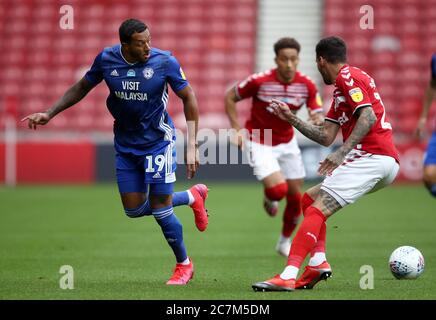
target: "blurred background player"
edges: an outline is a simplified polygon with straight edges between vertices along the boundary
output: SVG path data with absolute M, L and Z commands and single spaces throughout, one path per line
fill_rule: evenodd
M 423 177 L 424 183 L 427 188 L 434 197 L 436 197 L 436 127 L 428 144 L 427 150 L 424 161 Z M 426 127 L 426 123 L 429 113 L 430 108 L 436 96 L 436 53 L 432 56 L 431 65 L 431 78 L 429 84 L 426 89 L 425 94 L 421 115 L 418 123 L 417 132 L 418 137 L 423 138 L 425 135 Z
M 193 90 L 186 79 L 178 62 L 170 52 L 151 47 L 151 37 L 148 27 L 140 20 L 130 19 L 123 22 L 119 29 L 120 44 L 106 48 L 97 56 L 91 68 L 82 79 L 74 85 L 47 111 L 29 115 L 22 120 L 28 120 L 28 127 L 36 129 L 37 125 L 45 125 L 56 115 L 79 102 L 98 84 L 104 79 L 110 91 L 107 101 L 107 106 L 114 119 L 114 141 L 116 152 L 116 172 L 118 187 L 126 215 L 131 218 L 153 215 L 175 255 L 177 263 L 173 274 L 167 284 L 172 285 L 184 285 L 193 277 L 193 262 L 187 255 L 183 239 L 182 225 L 173 211 L 173 206 L 190 205 L 194 211 L 196 227 L 202 232 L 206 229 L 208 218 L 204 204 L 208 191 L 205 185 L 199 184 L 186 191 L 173 193 L 176 166 L 175 129 L 172 121 L 166 110 L 168 102 L 168 84 L 183 102 L 189 137 L 187 155 L 188 178 L 192 178 L 197 170 L 198 164 L 196 138 L 198 122 L 198 106 Z
M 309 189 L 303 196 L 303 206 L 304 218 L 293 240 L 286 267 L 282 273 L 266 281 L 252 284 L 254 291 L 291 291 L 295 289 L 312 288 L 317 282 L 330 276 L 332 271 L 325 255 L 326 227 L 326 219 L 345 206 L 354 202 L 365 194 L 376 191 L 392 183 L 399 171 L 399 157 L 392 138 L 392 128 L 386 116 L 385 109 L 373 79 L 361 69 L 347 65 L 345 41 L 338 37 L 329 37 L 321 40 L 316 47 L 316 55 L 317 67 L 326 85 L 335 85 L 332 104 L 321 127 L 303 121 L 289 111 L 287 105 L 278 100 L 273 100 L 271 107 L 274 114 L 287 121 L 307 137 L 325 146 L 333 144 L 340 127 L 343 135 L 343 145 L 321 161 L 318 172 L 326 177 L 323 182 Z M 308 252 L 311 253 L 311 258 L 301 277 L 296 281 L 299 270 Z
M 316 86 L 312 80 L 297 70 L 299 59 L 300 45 L 294 38 L 281 38 L 274 45 L 276 68 L 260 73 L 252 75 L 229 90 L 226 95 L 225 102 L 226 111 L 232 127 L 238 131 L 233 142 L 242 148 L 245 141 L 244 148 L 257 179 L 263 183 L 264 189 L 264 207 L 267 213 L 273 217 L 277 215 L 279 201 L 286 197 L 287 202 L 283 216 L 283 225 L 276 249 L 282 256 L 287 256 L 289 252 L 291 234 L 298 223 L 298 219 L 301 213 L 301 197 L 300 190 L 305 173 L 300 150 L 292 127 L 286 122 L 278 118 L 266 110 L 272 98 L 279 99 L 287 104 L 294 114 L 305 104 L 311 120 L 317 124 L 322 124 L 322 112 L 321 101 Z M 250 136 L 244 141 L 236 110 L 236 102 L 252 97 L 251 117 L 247 120 L 245 127 L 248 131 Z M 272 132 L 272 136 L 268 136 L 268 132 Z

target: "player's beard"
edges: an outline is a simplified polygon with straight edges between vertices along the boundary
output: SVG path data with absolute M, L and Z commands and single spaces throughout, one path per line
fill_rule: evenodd
M 329 77 L 328 74 L 325 73 L 320 70 L 320 72 L 322 76 L 323 80 L 326 85 L 330 85 L 333 84 L 333 83 Z

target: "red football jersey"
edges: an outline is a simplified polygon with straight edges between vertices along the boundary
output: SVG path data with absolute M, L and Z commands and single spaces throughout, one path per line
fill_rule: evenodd
M 258 131 L 253 129 L 260 129 L 260 137 L 252 137 L 256 142 L 265 143 L 269 142 L 264 140 L 264 130 L 268 129 L 272 130 L 272 145 L 276 145 L 289 142 L 293 137 L 294 134 L 293 127 L 265 109 L 269 106 L 270 99 L 274 98 L 286 102 L 291 110 L 299 110 L 304 104 L 313 111 L 322 112 L 322 104 L 315 84 L 310 78 L 297 71 L 293 80 L 291 83 L 283 83 L 277 78 L 276 69 L 272 69 L 265 72 L 254 74 L 238 84 L 236 87 L 236 95 L 241 99 L 252 97 L 252 103 L 251 114 L 245 126 L 252 135 Z
M 355 148 L 374 154 L 391 156 L 399 162 L 398 152 L 393 144 L 392 133 L 392 128 L 388 120 L 383 103 L 377 90 L 374 80 L 365 72 L 355 67 L 344 65 L 341 69 L 336 79 L 335 83 L 334 98 L 331 106 L 326 116 L 325 120 L 340 124 L 344 142 L 349 137 L 357 122 L 357 117 L 354 116 L 356 110 L 363 107 L 372 107 L 377 119 L 375 123 L 368 133 Z

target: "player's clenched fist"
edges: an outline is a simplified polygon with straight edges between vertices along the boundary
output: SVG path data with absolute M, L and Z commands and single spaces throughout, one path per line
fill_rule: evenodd
M 25 121 L 28 120 L 28 127 L 35 130 L 38 124 L 39 125 L 44 125 L 48 123 L 50 119 L 50 118 L 49 114 L 44 112 L 45 113 L 35 113 L 27 116 L 22 119 L 21 121 Z

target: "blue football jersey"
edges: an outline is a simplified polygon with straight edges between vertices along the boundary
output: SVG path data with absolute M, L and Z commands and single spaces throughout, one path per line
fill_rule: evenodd
M 150 58 L 145 62 L 130 63 L 126 61 L 121 52 L 121 44 L 106 48 L 96 58 L 91 68 L 84 77 L 91 83 L 95 85 L 104 79 L 110 91 L 109 95 L 106 101 L 107 107 L 115 120 L 114 125 L 115 149 L 119 152 L 143 155 L 156 148 L 160 148 L 164 145 L 171 143 L 175 134 L 173 123 L 166 109 L 169 100 L 168 89 L 168 83 L 175 93 L 189 85 L 177 60 L 170 52 L 152 48 Z

